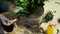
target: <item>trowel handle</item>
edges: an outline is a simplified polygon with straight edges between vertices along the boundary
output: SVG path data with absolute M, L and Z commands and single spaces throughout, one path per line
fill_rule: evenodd
M 11 25 L 12 23 L 16 23 L 14 22 L 18 20 L 16 19 L 12 20 L 11 20 L 9 24 Z
M 12 23 L 18 20 L 16 19 L 12 20 L 11 19 L 11 23 Z

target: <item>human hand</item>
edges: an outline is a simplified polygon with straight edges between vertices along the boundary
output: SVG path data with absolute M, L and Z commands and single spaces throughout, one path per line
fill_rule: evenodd
M 3 25 L 5 25 L 9 26 L 10 20 L 5 17 L 5 16 L 0 14 L 0 20 L 1 20 Z

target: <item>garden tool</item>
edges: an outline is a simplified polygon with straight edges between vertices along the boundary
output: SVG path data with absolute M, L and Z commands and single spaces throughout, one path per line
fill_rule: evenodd
M 9 26 L 7 26 L 2 24 L 3 28 L 3 30 L 5 30 L 7 32 L 12 32 L 14 28 L 15 24 L 14 24 L 16 20 L 17 22 L 17 19 L 12 20 L 10 21 Z

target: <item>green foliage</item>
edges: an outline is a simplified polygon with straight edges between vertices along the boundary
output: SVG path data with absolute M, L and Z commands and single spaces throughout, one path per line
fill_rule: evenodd
M 50 11 L 46 13 L 45 19 L 49 21 L 52 20 L 54 15 L 52 15 L 54 14 Z
M 43 1 L 44 2 L 48 0 L 30 0 L 27 2 L 29 2 L 26 9 L 27 9 L 30 14 L 35 14 L 37 9 L 39 8 L 42 9 L 44 5 Z
M 32 15 L 30 14 L 35 14 L 37 9 L 39 8 L 42 9 L 44 5 L 43 1 L 44 2 L 48 0 L 16 0 L 18 1 L 14 0 L 14 4 L 20 7 L 23 7 L 27 13 L 27 14 Z M 26 14 L 25 12 L 24 14 Z M 24 11 L 23 10 L 23 12 L 24 12 Z
M 36 7 L 34 8 L 41 6 L 45 5 L 44 4 L 43 2 L 48 1 L 46 0 L 34 0 L 32 3 L 32 7 Z
M 28 2 L 27 0 L 13 0 L 13 3 L 18 6 L 26 8 L 25 7 L 27 6 Z
M 48 0 L 9 0 L 17 6 L 24 8 L 24 10 L 22 10 L 24 13 L 26 10 L 27 13 L 31 15 L 31 14 L 35 14 L 37 9 L 39 8 L 42 9 L 44 5 L 43 1 L 44 2 Z M 20 11 L 20 12 L 21 12 L 22 11 Z M 20 14 L 20 13 L 19 12 L 19 14 Z
M 29 13 L 22 7 L 16 7 L 16 9 L 14 11 L 13 15 L 15 16 L 19 14 L 22 15 L 20 14 L 24 14 L 24 15 Z

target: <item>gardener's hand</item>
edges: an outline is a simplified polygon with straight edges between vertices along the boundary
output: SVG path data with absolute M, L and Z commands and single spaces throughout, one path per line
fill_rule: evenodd
M 8 19 L 4 16 L 0 14 L 0 20 L 1 20 L 3 25 L 9 26 L 10 20 Z

